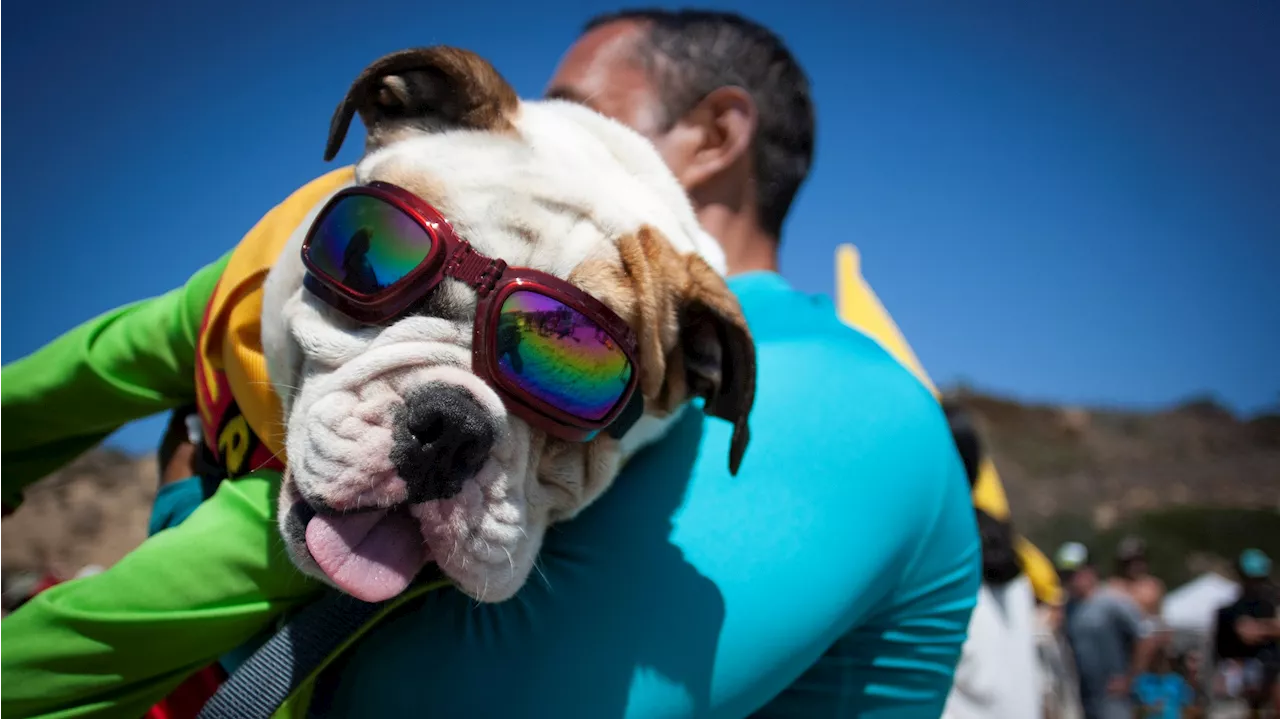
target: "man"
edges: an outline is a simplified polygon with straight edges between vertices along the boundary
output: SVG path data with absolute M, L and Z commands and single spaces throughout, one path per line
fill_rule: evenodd
M 1163 581 L 1150 573 L 1146 542 L 1139 537 L 1129 536 L 1121 540 L 1116 549 L 1116 571 L 1108 581 L 1112 587 L 1128 595 L 1139 607 L 1149 622 L 1158 624 L 1165 588 Z
M 548 86 L 547 96 L 580 102 L 639 131 L 654 143 L 693 201 L 703 227 L 725 248 L 731 274 L 778 269 L 778 244 L 787 211 L 811 164 L 815 130 L 807 79 L 784 48 L 785 63 L 775 53 L 781 46 L 767 29 L 728 14 L 711 12 L 631 11 L 602 16 L 588 24 L 585 34 L 569 49 Z M 841 318 L 879 343 L 932 390 L 933 384 L 887 312 L 857 270 L 855 251 L 844 245 L 840 256 L 839 301 Z M 1036 590 L 1037 598 L 1055 606 L 1061 603 L 1061 589 L 1048 559 L 1022 537 L 1014 537 L 1018 559 Z M 972 495 L 978 508 L 998 521 L 1008 521 L 1008 503 L 991 458 L 982 457 Z M 724 171 L 724 154 L 700 155 L 698 138 L 723 133 L 722 146 L 737 147 L 735 165 Z M 749 144 L 740 136 L 748 127 L 753 134 Z
M 782 220 L 812 161 L 814 120 L 805 77 L 794 63 L 779 63 L 769 32 L 759 26 L 735 30 L 717 13 L 626 12 L 597 19 L 566 55 L 548 87 L 547 95 L 581 102 L 638 130 L 653 142 L 693 200 L 703 227 L 722 243 L 732 273 L 776 269 Z M 965 648 L 971 686 L 954 694 L 947 711 L 957 718 L 978 712 L 1017 717 L 1040 706 L 1033 674 L 1034 640 L 1031 624 L 1035 608 L 1030 583 L 1013 553 L 1020 544 L 1009 529 L 1006 512 L 989 507 L 978 509 L 983 533 L 1002 536 L 983 551 L 999 569 L 988 573 L 989 614 L 983 612 L 981 599 L 975 621 L 991 635 L 989 644 Z M 999 696 L 984 698 L 987 676 L 1006 687 L 1000 665 L 1026 668 L 1029 678 L 1014 690 L 994 692 Z M 960 445 L 973 486 L 984 469 L 994 476 L 989 460 L 977 456 L 977 446 Z M 867 328 L 893 326 L 887 315 L 874 318 Z M 720 41 L 727 41 L 721 58 L 705 54 Z M 1012 617 L 1022 620 L 1012 632 L 997 629 Z M 736 31 L 761 42 L 732 42 Z M 707 138 L 718 137 L 717 152 L 707 153 Z M 990 555 L 1007 548 L 1007 562 Z M 840 662 L 839 647 L 825 661 Z M 1009 602 L 998 606 L 995 595 L 1009 596 Z M 1019 663 L 1009 657 L 1010 651 L 1029 661 Z M 812 673 L 818 677 L 825 670 L 821 663 Z M 995 609 L 1005 605 L 1012 614 Z
M 689 412 L 664 442 L 634 458 L 603 499 L 547 536 L 536 577 L 510 603 L 478 606 L 452 589 L 430 591 L 376 625 L 316 683 L 314 698 L 330 716 L 401 716 L 426 712 L 443 716 L 743 716 L 760 710 L 761 715 L 937 717 L 943 708 L 980 578 L 979 549 L 964 475 L 939 407 L 930 392 L 875 342 L 841 325 L 830 303 L 796 293 L 773 271 L 783 219 L 812 159 L 813 117 L 806 79 L 783 44 L 764 28 L 730 14 L 653 12 L 612 16 L 594 23 L 561 63 L 551 93 L 591 101 L 608 114 L 624 115 L 653 138 L 696 203 L 704 226 L 724 244 L 737 293 L 757 344 L 758 374 L 752 448 L 737 477 L 730 477 L 721 459 L 728 428 Z M 252 617 L 260 625 L 305 593 L 263 562 L 279 558 L 279 539 L 259 532 L 266 549 L 228 556 L 240 532 L 251 533 L 277 478 L 249 476 L 225 485 L 185 522 L 154 537 L 118 566 L 7 619 L 2 700 L 26 716 L 60 709 L 48 696 L 74 683 L 75 701 L 122 713 L 145 707 L 173 678 L 175 661 L 194 667 L 244 639 Z M 22 632 L 63 627 L 58 641 L 79 642 L 64 628 L 125 624 L 131 615 L 92 604 L 92 589 L 104 582 L 144 590 L 149 612 L 165 617 L 163 662 L 139 651 L 110 667 L 111 676 L 91 675 L 84 662 L 46 654 L 10 663 L 11 645 L 36 654 L 45 648 L 12 640 Z M 146 304 L 112 321 L 159 316 L 184 328 L 144 348 L 124 340 L 145 330 L 116 324 L 111 338 L 128 346 L 111 357 L 95 356 L 95 342 L 55 342 L 62 358 L 102 374 L 151 351 L 172 358 L 175 338 L 200 319 L 186 310 L 207 296 L 226 261 L 203 271 L 167 304 Z M 38 357 L 4 377 L 5 409 L 22 408 L 31 423 L 53 408 L 23 388 L 40 367 Z M 184 606 L 207 599 L 211 582 L 232 586 L 226 575 L 235 572 L 275 592 L 263 598 L 250 591 L 209 611 L 183 614 Z M 181 388 L 171 361 L 138 380 Z M 204 552 L 201 561 L 184 564 L 181 585 L 155 568 Z M 129 623 L 134 640 L 159 639 L 153 622 Z M 681 93 L 682 105 L 665 105 L 657 89 Z M 700 72 L 671 58 L 703 57 Z M 102 396 L 83 385 L 74 397 Z M 88 644 L 74 651 L 101 652 L 101 644 Z M 215 512 L 239 524 L 214 523 Z M 803 683 L 783 692 L 811 667 Z
M 1076 574 L 1079 570 L 1088 568 L 1090 560 L 1088 549 L 1082 543 L 1071 541 L 1063 544 L 1055 554 L 1055 565 L 1062 580 L 1066 586 L 1066 597 L 1063 607 L 1063 624 L 1064 632 L 1069 627 L 1075 612 L 1083 598 L 1082 591 L 1087 582 L 1083 580 L 1078 584 L 1075 580 Z
M 1240 596 L 1236 601 L 1219 609 L 1216 616 L 1214 651 L 1216 660 L 1221 663 L 1233 663 L 1241 668 L 1246 679 L 1245 694 L 1251 708 L 1256 711 L 1269 703 L 1280 713 L 1280 683 L 1276 680 L 1280 672 L 1280 617 L 1277 613 L 1280 597 L 1270 579 L 1271 559 L 1256 547 L 1243 550 L 1236 563 L 1236 574 L 1241 586 Z
M 1129 719 L 1133 712 L 1130 688 L 1133 680 L 1145 669 L 1154 646 L 1154 637 L 1137 604 L 1124 592 L 1100 583 L 1096 570 L 1087 555 L 1080 556 L 1074 546 L 1059 555 L 1067 554 L 1071 567 L 1068 584 L 1073 605 L 1066 619 L 1067 635 L 1075 656 L 1080 683 L 1081 702 L 1086 719 Z
M 1057 706 L 1062 707 L 1064 716 L 1082 716 L 1079 672 L 1077 660 L 1072 642 L 1071 626 L 1089 583 L 1087 574 L 1077 579 L 1077 572 L 1082 569 L 1088 570 L 1090 552 L 1081 542 L 1069 541 L 1060 546 L 1054 555 L 1053 565 L 1064 585 L 1063 604 L 1052 608 L 1054 631 L 1063 649 L 1062 671 L 1059 680 L 1059 690 L 1055 699 Z

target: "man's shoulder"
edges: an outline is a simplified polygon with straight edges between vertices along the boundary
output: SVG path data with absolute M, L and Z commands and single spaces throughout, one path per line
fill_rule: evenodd
M 809 482 L 830 482 L 841 496 L 898 506 L 888 495 L 917 493 L 918 510 L 937 518 L 941 503 L 954 504 L 972 525 L 967 482 L 944 416 L 935 395 L 873 339 L 839 321 L 829 300 L 780 293 L 763 313 L 751 298 L 744 304 L 757 339 L 757 383 L 755 404 L 749 420 L 752 437 L 742 472 L 780 477 L 805 476 Z M 719 443 L 723 422 L 707 424 L 708 440 Z
M 730 286 L 739 297 L 756 343 L 757 365 L 755 403 L 749 418 L 751 440 L 737 482 L 764 481 L 831 502 L 843 517 L 892 519 L 905 531 L 915 532 L 920 543 L 943 516 L 957 534 L 976 540 L 966 477 L 940 405 L 933 393 L 874 339 L 840 322 L 830 298 L 795 292 L 779 276 L 764 274 L 731 280 Z M 725 471 L 720 448 L 728 444 L 729 423 L 713 420 L 704 423 L 703 448 L 712 462 L 701 464 L 701 470 L 716 475 Z
M 901 431 L 909 424 L 927 435 L 949 434 L 937 400 L 932 391 L 873 338 L 840 322 L 830 304 L 807 304 L 793 299 L 789 332 L 771 326 L 757 335 L 757 404 L 761 420 L 770 421 L 765 415 L 773 404 L 814 420 L 808 428 L 820 432 L 844 432 L 856 428 L 863 432 Z M 792 414 L 787 421 L 794 421 L 798 414 Z M 771 419 L 784 420 L 776 414 Z
M 746 318 L 760 351 L 783 357 L 788 364 L 812 372 L 795 378 L 826 386 L 831 390 L 863 391 L 869 383 L 886 382 L 886 390 L 906 393 L 927 404 L 937 404 L 933 394 L 875 338 L 842 322 L 831 299 L 824 295 L 812 295 L 794 289 L 779 276 L 769 273 L 730 278 L 730 287 L 741 301 Z M 761 381 L 775 381 L 777 376 L 762 376 Z
M 1119 621 L 1127 625 L 1138 624 L 1145 631 L 1151 627 L 1144 625 L 1144 614 L 1140 606 L 1133 596 L 1122 588 L 1113 586 L 1104 586 L 1096 594 L 1095 601 L 1106 620 L 1114 622 Z

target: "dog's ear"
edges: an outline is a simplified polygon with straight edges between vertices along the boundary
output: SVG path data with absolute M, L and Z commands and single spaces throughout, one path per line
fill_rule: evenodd
M 684 377 L 690 395 L 704 398 L 706 414 L 726 419 L 734 424 L 730 458 L 730 472 L 736 475 L 750 438 L 748 419 L 755 397 L 756 363 L 754 343 L 737 299 L 729 290 L 723 278 L 702 258 L 692 254 L 687 256 L 688 276 L 680 306 L 680 346 L 683 353 Z
M 739 304 L 720 275 L 698 255 L 678 253 L 666 239 L 647 226 L 634 235 L 625 237 L 618 243 L 625 273 L 631 278 L 636 294 L 635 311 L 639 332 L 640 391 L 656 409 L 668 411 L 695 396 L 705 399 L 705 413 L 730 421 L 734 426 L 730 452 L 730 472 L 736 475 L 750 438 L 748 417 L 754 403 L 756 372 L 755 347 Z
M 512 127 L 510 118 L 520 103 L 516 92 L 491 64 L 474 53 L 446 46 L 407 49 L 382 57 L 364 70 L 356 79 L 333 115 L 325 151 L 325 161 L 333 160 L 341 147 L 354 115 L 358 112 L 366 127 L 370 149 L 384 144 L 399 130 L 414 128 L 429 131 L 452 127 L 484 130 L 505 131 Z

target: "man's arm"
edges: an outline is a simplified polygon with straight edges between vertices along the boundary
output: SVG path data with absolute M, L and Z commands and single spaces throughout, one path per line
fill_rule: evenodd
M 29 717 L 140 716 L 188 676 L 266 629 L 282 612 L 310 598 L 319 587 L 291 565 L 274 521 L 279 473 L 264 471 L 223 483 L 215 494 L 181 524 L 154 536 L 102 574 L 60 584 L 41 593 L 4 620 L 0 660 L 0 715 Z
M 34 353 L 3 367 L 0 383 L 0 403 L 5 427 L 0 452 L 0 489 L 6 509 L 13 509 L 20 503 L 22 489 L 78 456 L 125 423 L 192 401 L 194 394 L 194 360 L 196 339 L 203 312 L 226 263 L 228 255 L 198 271 L 184 286 L 158 297 L 110 311 L 71 330 Z
M 1246 645 L 1256 645 L 1280 639 L 1280 619 L 1273 618 L 1257 618 L 1249 616 L 1242 616 L 1236 620 L 1234 627 L 1237 634 Z
M 1114 612 L 1117 629 L 1125 635 L 1132 638 L 1132 649 L 1126 674 L 1112 679 L 1112 693 L 1127 693 L 1137 677 L 1146 671 L 1161 640 L 1159 636 L 1154 630 L 1154 622 L 1147 619 L 1133 599 L 1126 596 L 1114 602 Z
M 1140 637 L 1135 643 L 1128 675 L 1130 681 L 1147 671 L 1153 657 L 1161 641 L 1160 637 L 1149 631 L 1146 635 Z

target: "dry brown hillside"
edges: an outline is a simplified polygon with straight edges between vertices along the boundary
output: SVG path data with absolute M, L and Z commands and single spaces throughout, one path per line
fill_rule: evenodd
M 1208 551 L 1225 557 L 1242 545 L 1260 545 L 1280 555 L 1280 414 L 1241 420 L 1208 401 L 1193 402 L 1162 412 L 1134 412 L 1026 404 L 960 390 L 955 395 L 975 411 L 1001 471 L 1018 526 L 1047 550 L 1063 539 L 1091 534 L 1098 542 L 1121 531 L 1138 531 L 1161 536 L 1163 550 L 1178 555 L 1169 577 L 1177 578 L 1185 555 Z M 156 481 L 154 458 L 130 457 L 109 449 L 98 449 L 31 489 L 21 510 L 3 522 L 2 555 L 4 572 L 53 570 L 66 576 L 87 564 L 111 564 L 143 539 Z
M 1165 411 L 1150 413 L 1023 404 L 982 394 L 959 392 L 954 395 L 981 417 L 981 425 L 1020 522 L 1033 526 L 1057 515 L 1087 513 L 1102 529 L 1136 513 L 1182 506 L 1251 508 L 1280 510 L 1280 415 L 1266 415 L 1248 420 L 1238 418 L 1209 400 L 1189 402 Z
M 145 538 L 150 507 L 158 481 L 158 471 L 153 457 L 135 457 L 107 448 L 91 451 L 64 469 L 46 478 L 26 491 L 23 505 L 0 525 L 0 546 L 4 571 L 53 571 L 62 576 L 69 576 L 88 564 L 111 565 Z

